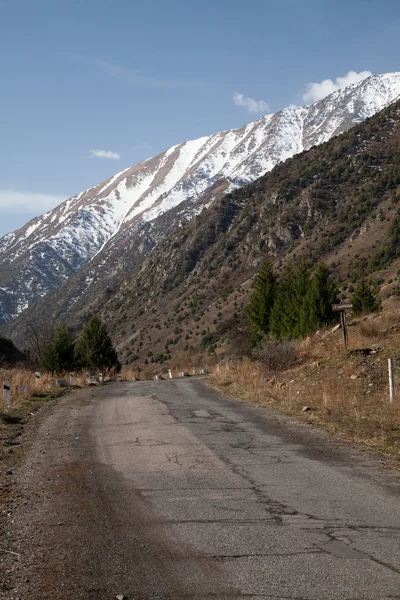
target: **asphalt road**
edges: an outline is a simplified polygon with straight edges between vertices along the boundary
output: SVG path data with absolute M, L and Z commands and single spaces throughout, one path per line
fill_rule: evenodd
M 260 599 L 323 600 L 400 599 L 400 478 L 397 472 L 385 471 L 377 458 L 331 441 L 329 436 L 269 410 L 221 396 L 197 378 L 104 386 L 62 401 L 44 421 L 21 473 L 25 494 L 15 515 L 20 559 L 14 561 L 19 583 L 9 598 L 71 600 L 83 598 L 109 600 L 120 594 L 131 600 L 158 599 Z

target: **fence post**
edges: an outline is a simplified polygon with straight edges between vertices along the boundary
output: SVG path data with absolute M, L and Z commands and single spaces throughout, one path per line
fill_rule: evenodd
M 5 406 L 10 406 L 11 398 L 11 382 L 9 381 L 5 381 L 3 384 L 3 399 Z
M 391 405 L 393 403 L 394 393 L 394 385 L 393 364 L 393 360 L 392 358 L 388 358 L 388 366 L 389 386 L 389 400 Z

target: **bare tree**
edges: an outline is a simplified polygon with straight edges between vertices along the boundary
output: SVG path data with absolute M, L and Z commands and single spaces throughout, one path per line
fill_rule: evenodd
M 27 343 L 27 350 L 35 363 L 40 364 L 45 349 L 54 337 L 55 333 L 55 325 L 54 320 L 48 320 L 45 322 L 41 322 L 35 315 L 31 320 L 27 322 L 25 330 L 25 335 Z

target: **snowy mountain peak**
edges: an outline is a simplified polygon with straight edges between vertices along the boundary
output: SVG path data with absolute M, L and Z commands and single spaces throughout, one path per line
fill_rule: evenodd
M 378 112 L 400 97 L 400 73 L 390 73 L 373 76 L 340 90 L 309 106 L 286 108 L 274 114 L 269 114 L 239 129 L 225 131 L 175 145 L 163 152 L 123 171 L 104 182 L 70 198 L 51 211 L 31 221 L 17 231 L 6 235 L 0 241 L 0 323 L 11 319 L 39 297 L 45 295 L 83 267 L 98 253 L 109 249 L 115 240 L 146 223 L 155 221 L 160 215 L 189 200 L 197 210 L 209 204 L 211 187 L 221 182 L 227 190 L 251 182 L 273 168 L 277 164 L 296 154 L 328 140 Z

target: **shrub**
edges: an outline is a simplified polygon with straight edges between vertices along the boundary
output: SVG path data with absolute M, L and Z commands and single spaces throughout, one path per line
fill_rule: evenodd
M 290 342 L 282 342 L 263 339 L 258 345 L 257 347 L 252 350 L 252 354 L 258 361 L 264 365 L 269 375 L 276 377 L 278 374 L 291 368 L 297 364 L 299 359 L 294 344 Z

